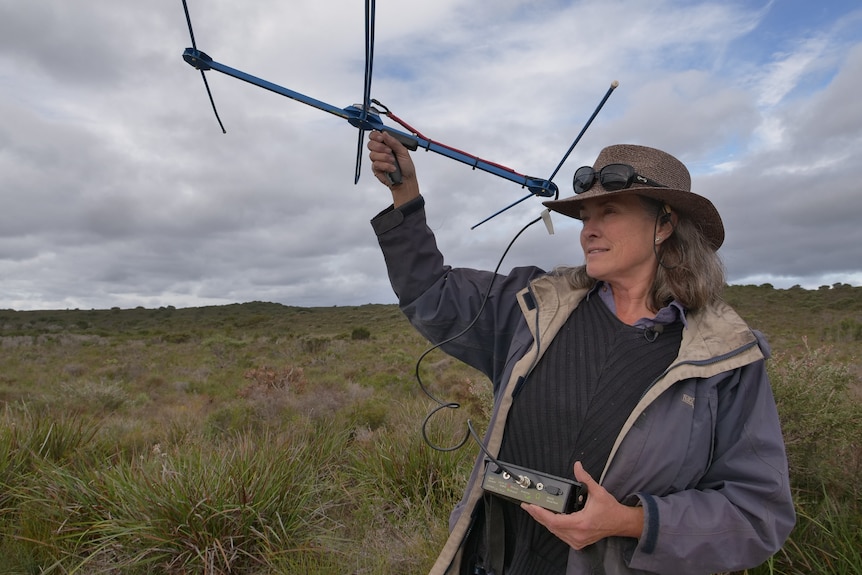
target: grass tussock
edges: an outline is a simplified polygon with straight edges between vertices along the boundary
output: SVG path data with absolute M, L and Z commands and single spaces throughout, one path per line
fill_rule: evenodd
M 9 506 L 4 505 L 3 524 L 8 527 L 15 526 L 14 543 L 19 549 L 17 555 L 59 573 L 86 568 L 90 572 L 229 573 L 250 573 L 271 567 L 285 554 L 301 552 L 307 554 L 322 553 L 330 547 L 325 542 L 335 537 L 335 526 L 328 517 L 336 462 L 344 446 L 345 434 L 323 429 L 288 433 L 244 433 L 216 442 L 200 441 L 165 451 L 158 443 L 147 453 L 128 460 L 85 464 L 34 454 L 26 464 L 18 465 L 21 479 L 14 485 L 5 481 Z

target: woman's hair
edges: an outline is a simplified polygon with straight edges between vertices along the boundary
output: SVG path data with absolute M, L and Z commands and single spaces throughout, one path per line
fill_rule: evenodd
M 678 220 L 674 226 L 674 232 L 659 246 L 655 246 L 658 259 L 656 275 L 649 294 L 649 305 L 657 311 L 675 298 L 689 311 L 695 311 L 719 299 L 725 284 L 724 266 L 719 256 L 712 248 L 696 224 L 677 212 Z M 567 278 L 574 288 L 591 288 L 597 281 L 586 273 L 586 265 L 575 267 L 557 267 L 553 273 Z M 637 196 L 642 199 L 649 212 L 655 214 L 656 226 L 663 212 L 663 204 L 641 196 Z

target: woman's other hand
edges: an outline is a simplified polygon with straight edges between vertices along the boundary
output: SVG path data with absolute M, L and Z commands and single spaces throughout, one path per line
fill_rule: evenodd
M 578 550 L 607 537 L 616 536 L 639 538 L 643 529 L 644 513 L 642 508 L 625 506 L 619 502 L 587 473 L 580 462 L 576 462 L 574 466 L 575 478 L 587 488 L 587 500 L 583 509 L 571 514 L 558 514 L 533 504 L 522 503 L 521 507 L 552 533 L 572 547 Z

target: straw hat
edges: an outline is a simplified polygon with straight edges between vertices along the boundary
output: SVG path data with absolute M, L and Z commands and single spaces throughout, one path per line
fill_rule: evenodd
M 640 182 L 635 177 L 631 186 L 620 190 L 610 191 L 603 188 L 597 175 L 592 187 L 581 193 L 565 199 L 542 202 L 545 206 L 552 210 L 574 218 L 579 218 L 582 201 L 606 195 L 637 194 L 664 202 L 681 217 L 685 217 L 698 226 L 713 249 L 717 250 L 722 245 L 725 234 L 721 218 L 715 207 L 707 198 L 691 192 L 691 179 L 687 168 L 676 158 L 660 150 L 643 146 L 623 144 L 606 147 L 600 153 L 593 167 L 596 172 L 610 164 L 625 164 L 631 166 L 637 174 L 667 187 L 658 187 Z

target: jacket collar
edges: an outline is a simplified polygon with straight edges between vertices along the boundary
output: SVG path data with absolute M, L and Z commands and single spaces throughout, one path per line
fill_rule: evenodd
M 646 317 L 639 320 L 634 325 L 637 327 L 651 327 L 658 324 L 668 325 L 680 321 L 685 327 L 687 324 L 686 311 L 683 305 L 675 299 L 666 306 L 660 309 L 654 317 Z M 613 292 L 611 286 L 605 282 L 601 281 L 597 281 L 587 294 L 585 299 L 589 300 L 592 297 L 599 297 L 611 311 L 615 312 L 615 303 L 613 297 Z
M 757 340 L 751 329 L 739 315 L 726 303 L 719 301 L 704 308 L 687 314 L 682 344 L 678 361 L 700 363 L 731 355 L 738 350 L 752 346 Z M 548 273 L 532 281 L 529 286 L 518 293 L 518 301 L 534 339 L 540 342 L 550 340 L 562 326 L 575 307 L 586 297 L 590 290 L 584 289 L 573 289 L 565 277 Z

